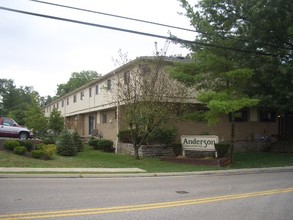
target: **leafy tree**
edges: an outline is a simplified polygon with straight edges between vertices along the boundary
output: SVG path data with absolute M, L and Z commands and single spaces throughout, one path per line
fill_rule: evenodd
M 174 103 L 183 101 L 182 99 L 186 98 L 186 88 L 176 81 L 171 79 L 164 67 L 163 57 L 159 57 L 152 62 L 150 60 L 146 61 L 142 60 L 133 64 L 133 69 L 125 74 L 117 74 L 117 90 L 114 98 L 117 102 L 119 101 L 118 105 L 121 106 L 119 110 L 121 113 L 121 120 L 130 131 L 131 137 L 131 141 L 133 145 L 136 159 L 139 159 L 139 149 L 153 130 L 163 125 L 174 116 Z M 171 99 L 174 102 L 170 102 Z
M 61 84 L 58 85 L 57 90 L 56 96 L 59 97 L 60 97 L 86 84 L 95 79 L 100 78 L 98 77 L 102 76 L 95 71 L 83 71 L 79 72 L 74 72 L 71 74 L 71 78 L 69 79 L 67 83 Z
M 293 76 L 292 72 L 293 20 L 293 2 L 289 0 L 253 0 L 249 1 L 245 0 L 234 1 L 226 0 L 200 0 L 194 7 L 189 4 L 187 0 L 180 0 L 182 7 L 186 10 L 186 15 L 197 32 L 194 43 L 185 45 L 193 51 L 194 62 L 177 68 L 174 76 L 187 84 L 195 86 L 199 92 L 198 99 L 207 105 L 209 110 L 203 117 L 213 124 L 219 114 L 230 113 L 232 117 L 231 141 L 234 142 L 235 132 L 234 113 L 242 107 L 256 105 L 260 100 L 259 105 L 266 107 L 272 107 L 284 112 L 289 112 L 293 110 Z
M 196 53 L 203 50 L 212 52 L 214 54 L 226 54 L 225 57 L 241 67 L 249 68 L 254 72 L 248 92 L 250 96 L 260 99 L 260 105 L 266 107 L 273 107 L 281 112 L 293 112 L 293 55 L 292 51 L 293 45 L 293 1 L 289 0 L 240 0 L 236 1 L 224 0 L 200 0 L 194 7 L 189 4 L 187 0 L 180 0 L 182 6 L 185 10 L 190 22 L 198 33 L 195 38 L 195 44 L 186 46 L 190 48 Z
M 25 122 L 26 126 L 34 130 L 35 135 L 42 134 L 44 134 L 46 130 L 47 126 L 47 120 L 40 106 L 36 104 L 31 106 L 30 106 L 26 112 L 25 113 Z
M 39 95 L 36 91 L 34 91 L 32 87 L 23 87 L 17 88 L 14 84 L 13 80 L 0 79 L 0 82 L 2 82 L 2 84 L 0 88 L 0 103 L 1 109 L 0 111 L 1 115 L 5 115 L 10 117 L 17 121 L 19 124 L 24 125 L 25 123 L 25 114 L 29 107 L 38 105 Z
M 64 118 L 59 111 L 55 108 L 54 108 L 52 112 L 50 114 L 48 122 L 48 128 L 54 130 L 52 131 L 56 134 L 59 134 L 64 128 Z
M 9 92 L 10 91 L 15 88 L 15 86 L 13 80 L 9 79 L 10 80 L 6 79 L 0 79 L 0 115 L 4 115 L 5 113 L 4 109 L 5 107 L 5 103 L 3 103 L 3 98 L 6 97 Z
M 251 69 L 241 68 L 229 59 L 227 59 L 219 53 L 217 54 L 204 50 L 194 55 L 194 63 L 182 64 L 173 70 L 172 75 L 186 83 L 195 87 L 197 91 L 197 99 L 207 106 L 208 111 L 201 113 L 194 112 L 194 119 L 199 119 L 198 114 L 202 115 L 202 118 L 207 120 L 210 125 L 216 124 L 221 116 L 229 114 L 231 115 L 231 140 L 232 144 L 230 150 L 230 154 L 231 160 L 233 151 L 235 139 L 235 113 L 243 108 L 257 105 L 259 100 L 257 99 L 250 98 L 247 93 L 247 86 L 249 85 L 249 81 L 253 73 Z

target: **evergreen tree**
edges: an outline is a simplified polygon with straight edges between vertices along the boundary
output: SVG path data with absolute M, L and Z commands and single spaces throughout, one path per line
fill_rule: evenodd
M 73 156 L 77 155 L 78 150 L 75 144 L 72 136 L 68 130 L 66 129 L 64 129 L 61 133 L 56 144 L 57 146 L 57 153 L 64 156 Z
M 77 148 L 78 152 L 82 152 L 84 150 L 84 146 L 82 142 L 81 138 L 78 133 L 77 131 L 74 131 L 72 134 L 73 141 L 76 148 Z

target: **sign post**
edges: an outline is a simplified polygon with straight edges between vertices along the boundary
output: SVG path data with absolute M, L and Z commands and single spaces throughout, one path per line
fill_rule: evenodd
M 183 151 L 183 156 L 185 156 L 185 152 L 186 150 L 195 151 L 212 151 L 216 152 L 215 148 L 215 144 L 220 142 L 218 136 L 212 135 L 182 135 L 181 138 L 182 149 Z

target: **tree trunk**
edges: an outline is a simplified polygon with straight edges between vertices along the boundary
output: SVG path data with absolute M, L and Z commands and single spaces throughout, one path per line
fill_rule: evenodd
M 135 158 L 135 159 L 139 160 L 140 159 L 139 154 L 139 148 L 136 143 L 134 146 L 134 152 L 135 156 L 134 154 Z
M 235 141 L 235 114 L 233 111 L 231 114 L 231 145 L 229 151 L 229 156 L 231 161 L 231 165 L 233 162 L 233 156 Z

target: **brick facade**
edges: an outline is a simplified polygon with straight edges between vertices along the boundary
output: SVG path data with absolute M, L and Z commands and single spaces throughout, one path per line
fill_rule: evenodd
M 84 138 L 95 136 L 101 138 L 113 140 L 116 146 L 119 140 L 117 136 L 118 132 L 126 127 L 121 120 L 121 111 L 118 109 L 122 106 L 117 106 L 118 101 L 115 98 L 115 81 L 117 84 L 117 77 L 123 75 L 133 69 L 139 68 L 139 62 L 147 63 L 145 58 L 142 59 L 138 58 L 95 80 L 73 91 L 66 95 L 55 100 L 43 109 L 47 118 L 55 107 L 65 118 L 65 124 L 68 129 L 75 130 Z M 180 142 L 180 135 L 193 135 L 206 134 L 217 135 L 221 141 L 230 141 L 231 131 L 231 123 L 228 116 L 223 116 L 219 123 L 214 126 L 208 126 L 206 122 L 184 121 L 177 117 L 178 112 L 174 114 L 175 118 L 170 121 L 169 126 L 177 129 L 177 137 L 176 142 Z M 274 122 L 260 122 L 258 110 L 255 108 L 248 109 L 247 120 L 242 122 L 236 122 L 236 141 L 257 141 L 263 136 L 277 136 L 279 131 L 277 120 Z M 200 110 L 201 105 L 195 98 L 194 93 L 189 93 L 189 98 L 184 101 L 190 104 L 190 110 L 195 111 Z M 142 154 L 152 155 L 148 147 L 144 147 Z M 155 151 L 159 154 L 164 151 L 158 148 Z

